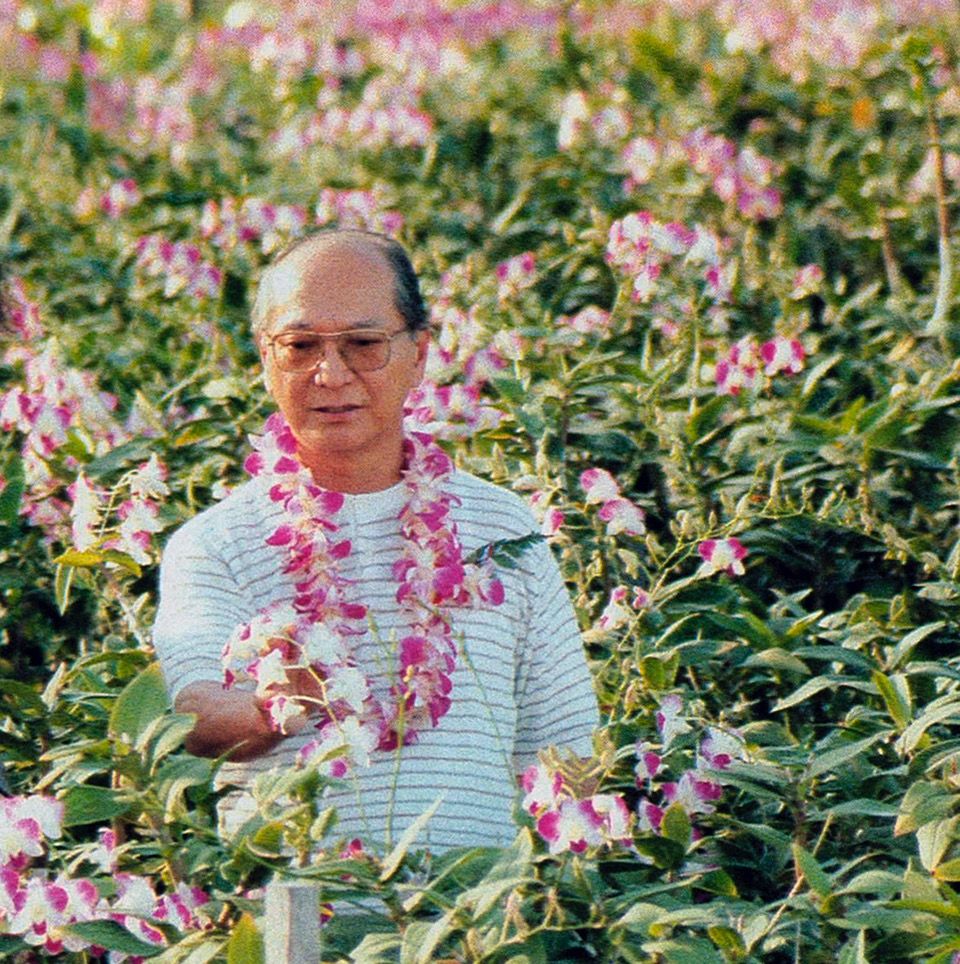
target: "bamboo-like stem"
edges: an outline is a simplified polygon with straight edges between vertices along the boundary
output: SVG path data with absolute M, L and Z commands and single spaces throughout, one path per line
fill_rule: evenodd
M 939 124 L 932 97 L 927 104 L 927 121 L 928 135 L 934 163 L 934 177 L 937 214 L 939 260 L 939 276 L 934 310 L 925 330 L 926 335 L 945 338 L 948 330 L 948 315 L 953 277 L 953 267 L 950 244 L 949 213 L 943 151 Z
M 880 211 L 881 251 L 884 269 L 890 294 L 895 297 L 902 295 L 904 288 L 904 282 L 892 241 L 888 219 L 885 211 Z

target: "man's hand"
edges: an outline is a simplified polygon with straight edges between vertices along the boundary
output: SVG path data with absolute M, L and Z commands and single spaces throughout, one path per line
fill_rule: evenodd
M 268 718 L 255 694 L 249 691 L 234 689 L 226 690 L 219 682 L 203 681 L 186 685 L 175 698 L 175 710 L 180 713 L 196 714 L 197 719 L 193 730 L 186 739 L 186 749 L 197 756 L 214 757 L 228 754 L 231 761 L 243 761 L 262 755 L 283 740 L 284 734 L 272 730 Z

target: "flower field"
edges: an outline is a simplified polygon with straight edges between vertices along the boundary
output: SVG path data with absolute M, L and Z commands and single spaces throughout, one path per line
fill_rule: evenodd
M 272 879 L 308 879 L 320 887 L 324 961 L 614 962 L 960 962 L 960 230 L 960 10 L 954 0 L 352 0 L 236 0 L 0 0 L 0 260 L 4 283 L 0 352 L 0 957 L 22 963 L 45 959 L 260 962 L 265 888 Z M 218 834 L 213 762 L 183 750 L 192 719 L 172 712 L 150 644 L 160 552 L 171 532 L 243 481 L 250 442 L 271 413 L 247 321 L 261 268 L 294 237 L 320 226 L 355 226 L 396 236 L 414 256 L 435 334 L 424 383 L 409 397 L 410 424 L 435 436 L 457 464 L 524 497 L 560 564 L 583 631 L 603 720 L 589 762 L 545 749 L 518 787 L 514 846 L 429 853 L 412 825 L 384 852 L 341 834 L 322 794 L 329 772 L 314 765 L 259 778 L 257 815 L 230 841 Z M 510 569 L 527 543 L 492 544 L 474 569 Z

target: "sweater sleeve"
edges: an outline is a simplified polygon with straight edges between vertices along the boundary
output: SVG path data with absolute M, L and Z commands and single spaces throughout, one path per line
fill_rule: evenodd
M 516 683 L 518 712 L 517 737 L 514 752 L 514 764 L 519 771 L 536 762 L 536 751 L 548 745 L 565 747 L 582 756 L 589 756 L 592 751 L 591 735 L 599 721 L 597 704 L 574 611 L 556 562 L 548 546 L 541 542 L 531 552 L 531 570 L 528 578 L 530 607 L 527 631 L 520 641 L 520 656 Z
M 172 700 L 188 684 L 200 681 L 218 681 L 222 679 L 221 654 L 224 644 L 245 615 L 237 582 L 225 560 L 207 545 L 202 527 L 195 520 L 179 529 L 168 542 L 160 562 L 159 603 L 153 630 L 153 642 Z

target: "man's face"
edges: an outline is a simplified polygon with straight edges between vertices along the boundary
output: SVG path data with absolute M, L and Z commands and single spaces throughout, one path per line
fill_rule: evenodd
M 281 370 L 265 337 L 298 332 L 330 333 L 358 329 L 376 329 L 391 334 L 405 330 L 405 324 L 394 303 L 394 277 L 382 254 L 356 240 L 340 239 L 307 245 L 291 254 L 270 272 L 265 326 L 259 340 L 268 389 L 299 442 L 302 459 L 311 468 L 329 463 L 362 470 L 368 466 L 395 465 L 402 440 L 402 414 L 406 395 L 422 379 L 428 337 L 426 333 L 402 334 L 390 342 L 390 359 L 384 367 L 373 371 L 354 371 L 343 361 L 332 338 L 324 342 L 320 365 L 310 372 L 290 372 Z

